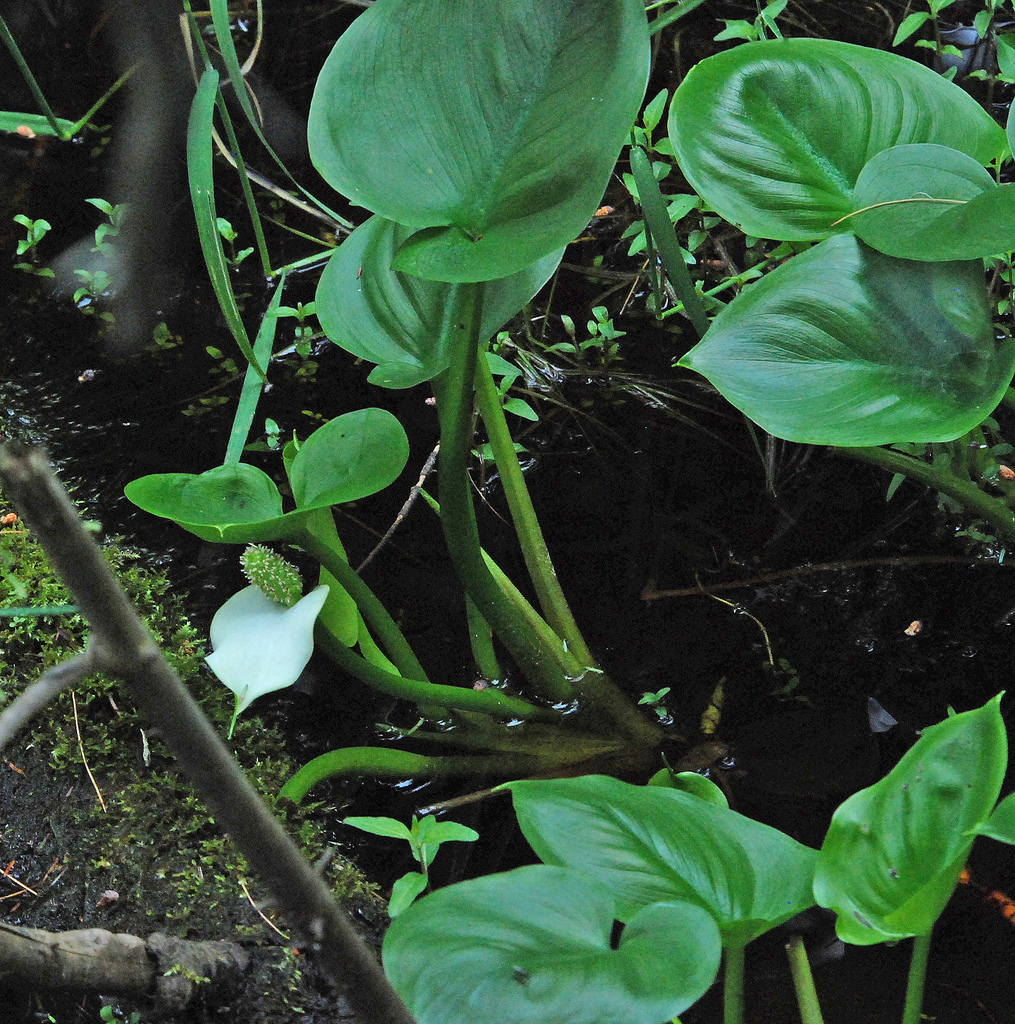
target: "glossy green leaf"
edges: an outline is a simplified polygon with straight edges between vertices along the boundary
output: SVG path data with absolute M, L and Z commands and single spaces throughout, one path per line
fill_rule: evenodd
M 835 812 L 817 861 L 813 888 L 818 904 L 836 910 L 838 936 L 848 942 L 864 945 L 916 935 L 928 935 L 951 894 L 977 831 L 994 808 L 1007 766 L 1006 730 L 998 709 L 1000 695 L 976 710 L 957 715 L 924 730 L 917 742 L 884 779 L 849 798 Z
M 297 508 L 320 507 L 349 502 L 377 492 L 392 483 L 402 471 L 408 458 L 408 443 L 404 430 L 396 418 L 386 410 L 371 408 L 348 413 L 331 420 L 312 434 L 300 448 L 293 461 L 289 476 Z
M 332 341 L 356 356 L 378 364 L 367 379 L 383 387 L 406 388 L 429 380 L 447 368 L 449 357 L 440 344 L 442 320 L 448 308 L 451 285 L 391 270 L 391 263 L 398 248 L 415 230 L 375 216 L 356 229 L 331 257 L 321 277 L 316 296 L 316 310 L 323 329 Z M 563 251 L 557 251 L 510 277 L 490 282 L 484 292 L 482 336 L 490 337 L 536 293 L 555 270 Z
M 876 155 L 861 171 L 852 199 L 857 213 L 842 222 L 865 242 L 886 255 L 919 260 L 969 260 L 1015 249 L 1015 187 L 997 185 L 989 173 L 971 157 L 948 147 L 929 144 L 915 144 L 890 148 Z
M 27 128 L 35 135 L 42 135 L 67 139 L 71 137 L 76 126 L 74 122 L 61 118 L 54 118 L 59 129 L 58 132 L 44 115 L 4 111 L 0 111 L 0 132 L 18 133 L 18 129 Z
M 1009 844 L 1015 844 L 1015 792 L 1000 802 L 994 809 L 989 818 L 975 828 L 976 833 Z
M 815 852 L 774 829 L 685 792 L 667 788 L 634 786 L 603 775 L 564 780 L 511 782 L 505 785 L 512 790 L 519 824 L 533 849 L 545 863 L 586 871 L 611 889 L 617 901 L 617 915 L 621 921 L 654 902 L 691 901 L 707 909 L 719 925 L 724 945 L 742 945 L 812 905 L 811 882 Z
M 393 883 L 388 906 L 388 915 L 393 919 L 401 914 L 423 891 L 427 885 L 427 877 L 420 872 L 409 872 L 398 879 Z
M 245 463 L 221 466 L 201 474 L 153 474 L 131 482 L 124 490 L 128 499 L 146 511 L 177 522 L 180 526 L 208 541 L 231 543 L 256 542 L 286 538 L 305 525 L 311 511 L 361 498 L 387 486 L 399 475 L 407 459 L 408 445 L 403 429 L 391 414 L 379 409 L 366 409 L 339 416 L 314 432 L 300 447 L 290 466 L 290 481 L 298 510 L 282 514 L 282 498 L 274 482 L 262 471 Z
M 983 165 L 1003 151 L 1006 142 L 1002 130 L 968 94 L 929 69 L 894 53 L 829 40 L 799 38 L 749 43 L 707 58 L 692 69 L 677 90 L 669 112 L 669 131 L 682 171 L 695 189 L 716 212 L 755 236 L 787 240 L 820 239 L 849 228 L 848 222 L 834 227 L 833 222 L 853 211 L 852 191 L 864 167 L 876 154 L 895 145 L 933 143 L 959 150 Z
M 699 999 L 715 978 L 720 958 L 719 934 L 711 915 L 693 904 L 673 902 L 646 907 L 627 922 L 616 949 L 610 947 L 615 910 L 610 890 L 585 874 L 554 867 L 530 866 L 449 886 L 415 903 L 393 921 L 384 939 L 383 958 L 386 974 L 420 1024 L 656 1024 L 671 1019 Z
M 175 473 L 149 475 L 128 483 L 124 492 L 128 499 L 147 512 L 174 521 L 183 528 L 207 541 L 233 543 L 268 541 L 285 537 L 294 524 L 292 513 L 288 518 L 282 515 L 282 498 L 274 482 L 262 471 L 245 463 L 217 467 L 199 475 Z M 306 516 L 298 513 L 301 520 Z
M 408 842 L 411 840 L 411 833 L 408 827 L 396 819 L 380 816 L 352 816 L 343 819 L 342 823 L 368 833 L 384 837 L 402 839 Z
M 801 443 L 868 446 L 907 441 L 934 442 L 954 439 L 980 423 L 998 404 L 1015 371 L 1015 345 L 1010 339 L 995 345 L 980 262 L 932 263 L 896 260 L 868 248 L 851 235 L 839 235 L 802 253 L 749 287 L 719 314 L 705 338 L 678 362 L 705 375 L 731 403 L 773 435 Z
M 325 179 L 354 202 L 388 219 L 420 229 L 402 248 L 396 268 L 439 281 L 476 281 L 509 276 L 568 243 L 582 231 L 599 203 L 645 92 L 649 63 L 647 25 L 642 0 L 601 0 L 589 5 L 563 0 L 381 0 L 359 16 L 337 43 L 320 73 L 311 108 L 308 132 L 311 158 Z

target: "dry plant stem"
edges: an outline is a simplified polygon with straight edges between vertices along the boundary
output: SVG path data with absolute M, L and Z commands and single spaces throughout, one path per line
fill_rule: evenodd
M 18 731 L 43 710 L 66 688 L 79 682 L 96 671 L 93 649 L 89 646 L 86 650 L 49 669 L 0 713 L 0 752 L 4 749 Z
M 92 637 L 102 668 L 123 678 L 140 710 L 157 726 L 194 784 L 206 799 L 218 824 L 227 832 L 271 893 L 294 930 L 302 936 L 354 1009 L 373 1024 L 414 1024 L 413 1018 L 384 975 L 373 953 L 361 940 L 321 879 L 311 868 L 257 794 L 160 651 L 80 521 L 75 510 L 40 450 L 13 443 L 0 447 L 0 479 L 6 494 L 40 541 L 50 561 L 71 592 L 93 631 Z

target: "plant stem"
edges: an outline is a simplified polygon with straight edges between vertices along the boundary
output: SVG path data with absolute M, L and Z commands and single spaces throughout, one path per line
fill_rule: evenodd
M 335 750 L 317 757 L 301 768 L 283 787 L 279 795 L 298 803 L 315 784 L 337 775 L 364 775 L 401 779 L 424 776 L 445 775 L 463 775 L 474 776 L 492 773 L 521 777 L 539 770 L 541 763 L 537 757 L 516 754 L 429 756 L 385 747 L 349 747 Z
M 19 48 L 4 19 L 0 16 L 0 38 L 7 48 L 30 90 L 38 106 L 58 138 L 67 141 L 68 136 L 61 130 L 56 117 L 44 96 L 35 78 L 23 57 Z
M 481 356 L 477 362 L 475 381 L 478 404 L 504 488 L 505 495 L 530 577 L 543 613 L 551 627 L 568 643 L 570 651 L 585 665 L 596 665 L 576 624 L 558 580 L 524 479 L 497 390 L 487 360 Z
M 737 946 L 725 946 L 724 951 L 724 1024 L 743 1024 L 744 945 Z
M 486 621 L 479 612 L 471 598 L 466 594 L 465 600 L 471 648 L 478 668 L 484 678 L 491 681 L 501 680 L 502 676 L 492 641 L 492 633 Z
M 843 448 L 830 448 L 831 452 L 876 465 L 892 473 L 899 473 L 957 500 L 967 511 L 987 521 L 1006 541 L 1015 542 L 1015 514 L 1005 502 L 986 493 L 973 483 L 913 457 L 885 448 Z
M 381 692 L 428 707 L 435 706 L 504 717 L 536 720 L 559 723 L 562 716 L 551 709 L 536 706 L 495 688 L 476 690 L 466 687 L 437 684 L 420 679 L 409 678 L 384 670 L 357 654 L 325 628 L 318 628 L 314 635 L 328 655 L 349 673 Z
M 569 700 L 572 690 L 554 654 L 542 644 L 527 621 L 507 598 L 484 563 L 472 501 L 467 465 L 473 439 L 472 423 L 474 386 L 479 340 L 483 284 L 455 285 L 442 331 L 451 358 L 450 367 L 434 383 L 441 423 L 441 443 L 438 473 L 442 523 L 447 546 L 457 573 L 476 606 L 541 695 L 550 701 Z
M 398 671 L 408 678 L 426 681 L 428 677 L 402 633 L 382 603 L 341 554 L 305 526 L 295 533 L 291 540 L 318 561 L 348 592 Z
M 74 125 L 70 133 L 72 137 L 88 124 L 95 113 L 109 100 L 140 66 L 140 62 L 132 65 L 126 70 L 86 112 Z
M 920 1024 L 925 980 L 930 947 L 931 936 L 928 934 L 914 938 L 910 968 L 907 984 L 906 998 L 902 1024 Z
M 546 649 L 553 653 L 564 673 L 567 681 L 590 706 L 599 708 L 606 712 L 611 722 L 618 727 L 640 746 L 657 747 L 663 735 L 660 727 L 643 716 L 601 670 L 594 666 L 581 663 L 485 551 L 480 550 L 485 564 L 502 591 L 529 624 Z M 440 515 L 440 506 L 427 492 L 421 490 L 421 494 L 430 506 Z M 600 728 L 607 723 L 599 721 Z
M 800 935 L 793 935 L 786 946 L 794 986 L 800 1011 L 802 1024 L 824 1024 L 805 948 Z

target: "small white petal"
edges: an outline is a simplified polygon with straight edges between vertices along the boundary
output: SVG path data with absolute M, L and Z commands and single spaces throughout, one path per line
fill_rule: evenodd
M 273 601 L 252 585 L 234 595 L 216 613 L 211 624 L 210 637 L 214 652 L 206 658 L 207 663 L 219 679 L 237 695 L 237 715 L 259 696 L 292 685 L 303 671 L 313 652 L 313 631 L 314 623 L 326 600 L 329 590 L 328 586 L 319 586 L 290 609 Z

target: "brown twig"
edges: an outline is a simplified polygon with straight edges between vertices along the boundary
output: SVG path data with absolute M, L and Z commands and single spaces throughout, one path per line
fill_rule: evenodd
M 997 568 L 1010 568 L 1011 564 L 960 556 L 900 556 L 813 564 L 759 575 L 743 580 L 716 584 L 712 586 L 699 586 L 656 591 L 653 580 L 646 584 L 640 595 L 641 600 L 650 601 L 662 598 L 697 596 L 711 596 L 718 592 L 754 586 L 816 573 L 875 567 L 929 564 L 953 564 L 971 567 L 986 566 Z
M 418 498 L 424 484 L 438 457 L 440 446 L 438 442 L 424 464 L 417 482 L 411 489 L 408 497 L 389 528 L 377 544 L 356 569 L 357 573 L 361 573 L 369 564 L 385 545 L 407 516 L 413 505 Z
M 16 733 L 34 717 L 47 707 L 63 690 L 87 677 L 95 671 L 94 652 L 89 648 L 48 670 L 15 699 L 0 715 L 0 752 L 11 741 Z

